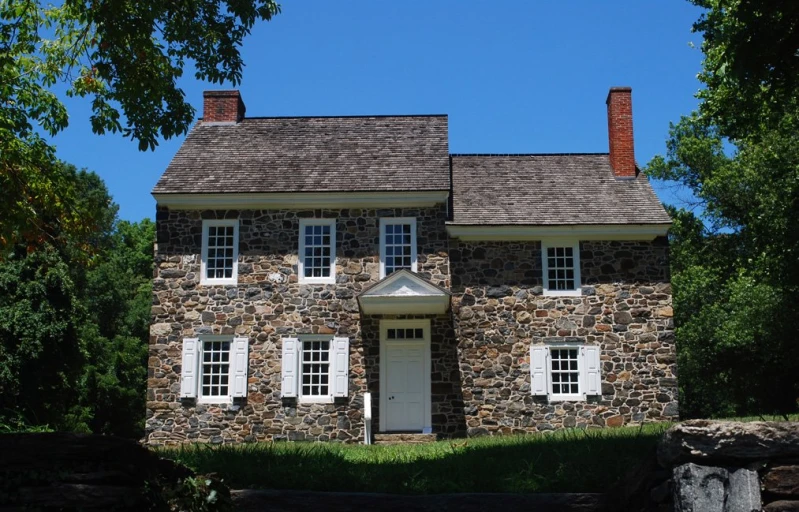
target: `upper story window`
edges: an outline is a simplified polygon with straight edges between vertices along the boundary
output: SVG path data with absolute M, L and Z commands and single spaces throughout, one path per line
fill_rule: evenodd
M 543 286 L 545 295 L 552 295 L 571 296 L 581 295 L 579 246 L 579 242 L 575 241 L 563 242 L 551 242 L 543 241 L 542 246 Z
M 417 272 L 417 264 L 416 223 L 416 218 L 380 218 L 380 279 L 398 270 L 405 269 Z
M 298 270 L 300 283 L 335 283 L 335 277 L 336 219 L 300 219 L 299 255 Z
M 201 283 L 210 285 L 217 284 L 222 285 L 237 284 L 237 273 L 239 221 L 235 220 L 203 220 L 203 227 L 201 263 Z

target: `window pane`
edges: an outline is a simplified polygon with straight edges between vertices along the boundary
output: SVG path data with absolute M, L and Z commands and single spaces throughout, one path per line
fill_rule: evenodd
M 551 369 L 552 392 L 555 394 L 580 394 L 579 383 L 578 358 L 579 350 L 575 348 L 552 348 L 550 351 L 551 363 Z
M 208 397 L 224 397 L 228 396 L 229 364 L 231 342 L 209 341 L 204 341 L 201 346 L 202 354 L 200 369 L 201 381 L 203 385 L 201 389 L 201 396 Z
M 311 362 L 309 364 L 302 364 L 302 379 L 303 385 L 302 392 L 303 396 L 329 396 L 328 377 L 330 369 L 329 357 L 330 341 L 304 341 L 302 344 L 302 360 Z
M 307 225 L 304 230 L 303 273 L 303 277 L 312 277 L 317 278 L 330 277 L 332 270 L 332 225 Z
M 404 269 L 411 270 L 413 261 L 412 255 L 413 251 L 412 228 L 411 224 L 407 223 L 401 224 L 388 224 L 384 226 L 384 232 L 382 236 L 384 244 L 384 256 L 385 271 L 386 275 L 393 273 L 397 270 Z
M 572 247 L 549 247 L 547 250 L 547 271 L 545 275 L 547 288 L 553 290 L 574 290 L 578 284 L 575 281 L 575 261 L 573 255 L 574 251 Z
M 206 278 L 213 279 L 232 278 L 235 262 L 234 256 L 235 248 L 234 233 L 235 231 L 233 226 L 212 226 L 207 226 L 207 246 L 205 250 Z

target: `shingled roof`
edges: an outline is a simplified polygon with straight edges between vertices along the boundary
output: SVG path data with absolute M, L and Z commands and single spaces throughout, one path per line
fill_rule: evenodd
M 463 225 L 555 225 L 600 224 L 669 224 L 670 219 L 643 173 L 632 179 L 618 179 L 614 176 L 608 154 L 539 154 L 535 155 L 451 155 L 453 218 L 450 224 Z
M 191 131 L 153 190 L 154 194 L 367 191 L 412 191 L 449 190 L 448 139 L 447 115 L 429 116 L 388 116 L 245 118 L 238 123 L 198 123 Z

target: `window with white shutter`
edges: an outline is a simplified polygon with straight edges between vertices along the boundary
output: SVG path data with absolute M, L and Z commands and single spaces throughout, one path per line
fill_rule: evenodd
M 196 398 L 198 403 L 230 403 L 233 398 L 242 398 L 247 396 L 247 383 L 249 362 L 248 357 L 248 338 L 233 338 L 229 336 L 211 335 L 198 338 L 187 338 L 183 339 L 181 378 L 181 398 Z
M 349 338 L 334 338 L 333 343 L 333 397 L 344 397 L 348 396 L 349 371 Z
M 197 378 L 198 364 L 199 342 L 199 338 L 183 338 L 181 369 L 181 398 L 197 398 Z
M 548 387 L 548 378 L 547 359 L 549 350 L 547 346 L 537 346 L 533 345 L 531 348 L 530 368 L 531 372 L 531 386 L 532 394 L 539 396 L 549 394 Z
M 316 403 L 332 403 L 335 397 L 348 397 L 349 371 L 349 339 L 319 335 L 303 335 L 298 338 L 283 338 L 282 385 L 282 398 L 298 398 L 301 402 Z
M 300 341 L 296 338 L 283 338 L 282 359 L 281 363 L 282 371 L 281 396 L 284 398 L 292 398 L 297 397 L 298 346 Z
M 587 345 L 582 348 L 583 354 L 585 383 L 584 387 L 586 395 L 601 395 L 600 353 L 600 347 L 595 345 Z
M 548 396 L 549 401 L 576 401 L 583 400 L 588 396 L 601 394 L 600 346 L 594 345 L 532 345 L 530 349 L 531 394 L 538 396 Z
M 248 364 L 248 356 L 249 342 L 248 338 L 234 338 L 231 370 L 232 394 L 233 398 L 242 398 L 247 396 Z

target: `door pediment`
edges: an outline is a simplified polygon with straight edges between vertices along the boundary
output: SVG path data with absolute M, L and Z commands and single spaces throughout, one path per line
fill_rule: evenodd
M 402 314 L 443 314 L 448 310 L 450 303 L 450 294 L 445 290 L 430 283 L 412 272 L 403 269 L 393 273 L 363 292 L 357 298 L 362 311 L 365 315 Z

